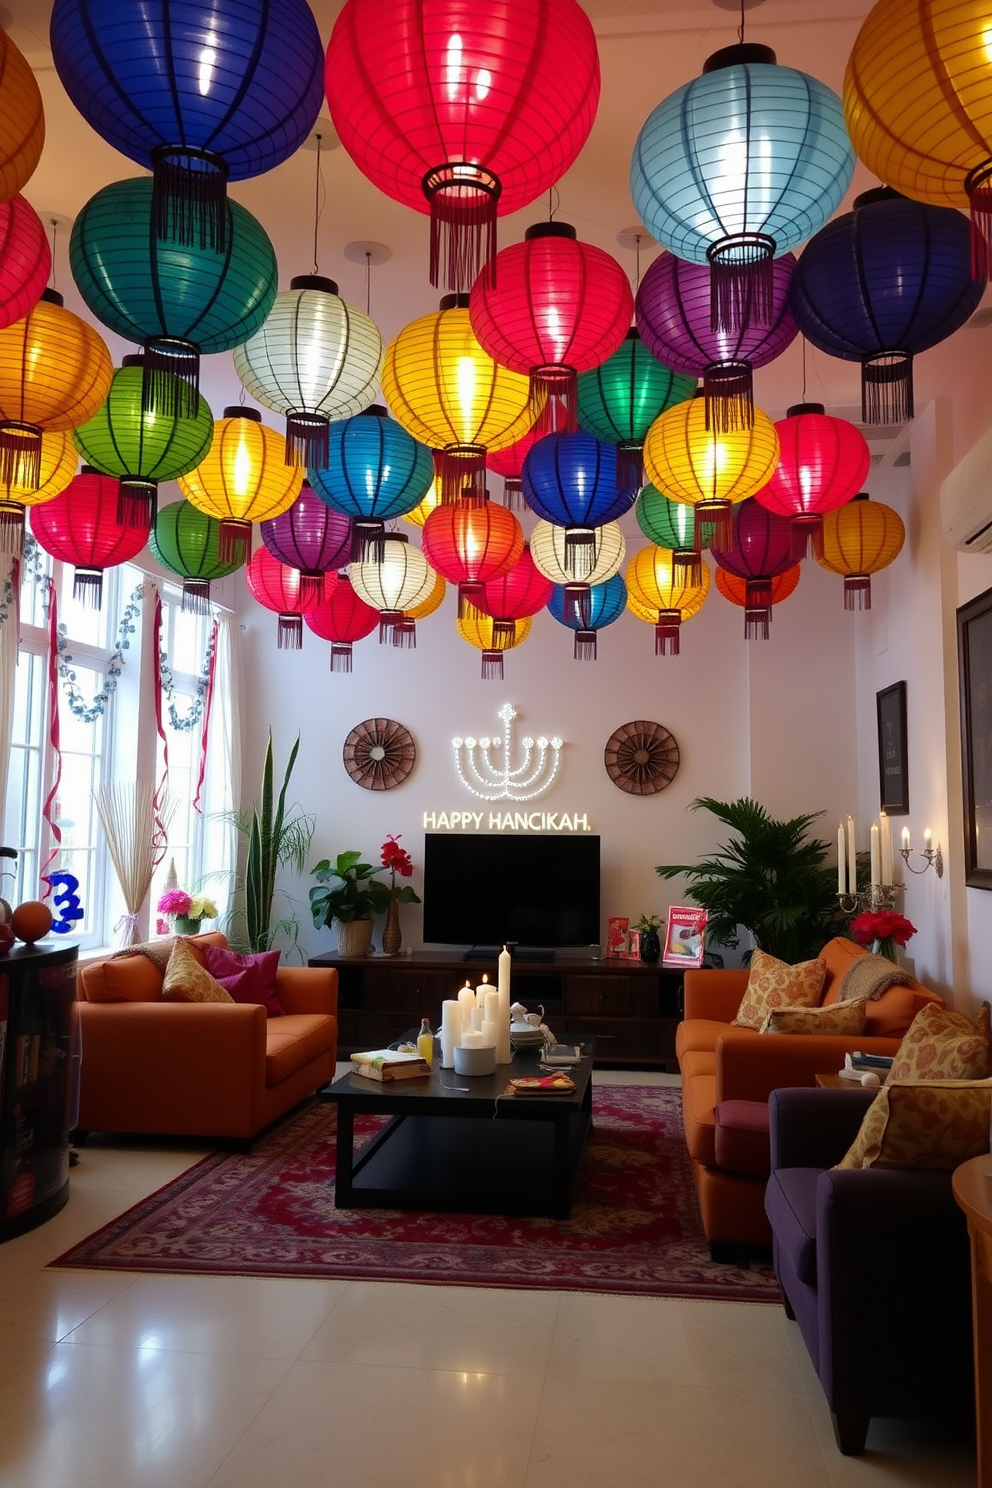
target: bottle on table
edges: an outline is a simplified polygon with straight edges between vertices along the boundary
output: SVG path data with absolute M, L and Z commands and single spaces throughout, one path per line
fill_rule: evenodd
M 434 1037 L 429 1021 L 425 1016 L 422 1020 L 419 1034 L 417 1040 L 417 1047 L 418 1053 L 428 1064 L 432 1066 L 434 1049 Z

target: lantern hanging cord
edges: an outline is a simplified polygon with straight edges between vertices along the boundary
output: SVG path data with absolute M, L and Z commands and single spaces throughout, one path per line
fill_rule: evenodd
M 372 251 L 367 248 L 365 252 L 366 268 L 366 314 L 371 316 L 371 278 L 372 256 Z
M 53 217 L 50 220 L 52 232 L 51 235 L 51 263 L 50 268 L 51 288 L 57 291 L 57 245 L 58 223 L 57 219 Z
M 321 156 L 322 134 L 316 133 L 316 158 L 315 181 L 313 259 L 313 271 L 315 275 L 319 274 L 318 249 L 318 230 L 325 202 L 321 165 Z
M 741 0 L 740 21 L 738 32 L 738 36 L 739 44 L 743 45 L 744 41 L 745 23 L 745 0 Z
M 560 194 L 555 186 L 549 187 L 549 200 L 548 207 L 549 221 L 553 221 L 556 213 L 560 207 Z
M 635 239 L 635 275 L 634 290 L 635 300 L 639 290 L 640 280 L 640 265 L 641 235 L 638 233 L 634 235 Z
M 806 403 L 807 385 L 807 340 L 804 334 L 801 338 L 802 344 L 802 402 Z

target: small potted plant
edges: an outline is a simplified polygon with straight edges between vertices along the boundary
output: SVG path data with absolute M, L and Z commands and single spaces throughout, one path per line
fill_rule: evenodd
M 661 922 L 658 915 L 642 915 L 634 927 L 639 933 L 639 955 L 642 962 L 652 964 L 659 960 L 661 950 L 659 932 Z
M 312 920 L 316 927 L 329 926 L 338 920 L 338 948 L 342 956 L 351 957 L 367 955 L 371 941 L 373 914 L 387 912 L 390 901 L 390 888 L 374 876 L 384 870 L 364 861 L 360 851 L 350 850 L 339 854 L 333 863 L 328 859 L 321 860 L 311 871 L 318 882 L 309 892 Z
M 214 901 L 204 895 L 192 894 L 180 888 L 168 889 L 161 895 L 157 903 L 157 912 L 173 922 L 174 934 L 187 935 L 199 934 L 202 918 L 216 918 L 218 909 Z

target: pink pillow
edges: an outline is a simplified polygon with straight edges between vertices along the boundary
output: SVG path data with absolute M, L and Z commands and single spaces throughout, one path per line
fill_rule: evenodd
M 200 947 L 208 971 L 229 993 L 236 1003 L 258 1003 L 265 1006 L 268 1017 L 284 1016 L 285 1011 L 276 994 L 275 986 L 280 954 L 279 950 L 259 953 L 237 953 L 225 948 L 205 944 Z

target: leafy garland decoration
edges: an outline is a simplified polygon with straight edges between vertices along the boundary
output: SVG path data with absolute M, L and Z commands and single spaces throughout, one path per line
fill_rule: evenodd
M 209 633 L 205 655 L 196 683 L 196 695 L 187 714 L 183 717 L 178 714 L 174 699 L 175 685 L 166 650 L 162 649 L 159 654 L 159 676 L 163 695 L 167 701 L 170 726 L 176 731 L 191 732 L 199 726 L 203 715 L 217 633 L 216 625 L 212 625 Z
M 12 578 L 13 569 L 4 577 L 2 588 L 0 592 L 0 626 L 6 623 L 14 607 L 14 590 Z
M 108 662 L 103 686 L 87 706 L 76 687 L 76 673 L 72 669 L 74 659 L 68 650 L 66 625 L 59 622 L 57 635 L 58 669 L 72 713 L 81 722 L 89 724 L 104 715 L 108 699 L 115 692 L 125 661 L 125 654 L 130 648 L 130 639 L 136 632 L 135 622 L 141 611 L 141 602 L 145 586 L 144 581 L 136 586 L 130 595 L 119 625 L 117 642 Z

